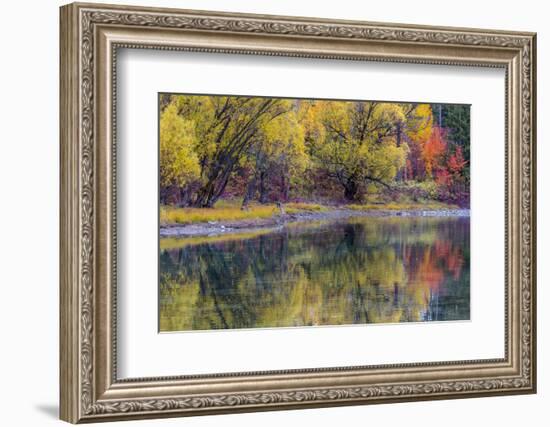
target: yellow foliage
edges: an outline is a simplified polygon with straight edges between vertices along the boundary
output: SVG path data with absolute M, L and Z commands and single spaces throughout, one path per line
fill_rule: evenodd
M 182 187 L 199 177 L 200 169 L 197 154 L 192 150 L 195 143 L 195 135 L 193 123 L 186 120 L 178 115 L 176 105 L 170 103 L 161 114 L 160 123 L 160 182 L 162 186 L 169 186 L 173 185 Z
M 298 121 L 297 115 L 295 111 L 290 110 L 286 113 L 278 116 L 263 125 L 257 143 L 256 148 L 266 158 L 284 165 L 291 176 L 295 176 L 303 172 L 307 165 L 309 159 L 306 153 L 306 148 L 304 142 L 304 128 Z M 257 156 L 255 166 L 260 168 L 265 165 L 258 164 Z
M 423 145 L 428 139 L 432 133 L 433 121 L 433 113 L 430 104 L 418 104 L 412 111 L 408 120 L 407 133 L 408 137 L 413 141 L 421 145 Z
M 398 146 L 391 124 L 406 120 L 402 105 L 394 103 L 315 101 L 313 106 L 306 113 L 301 114 L 305 121 L 306 134 L 310 133 L 309 140 L 313 154 L 318 160 L 320 167 L 328 169 L 330 175 L 336 177 L 343 185 L 347 181 L 353 180 L 360 184 L 370 179 L 385 181 L 390 181 L 405 164 L 408 148 L 405 143 Z M 311 121 L 322 123 L 324 131 L 320 132 L 317 127 L 313 125 Z M 310 134 L 323 135 L 324 139 L 316 138 Z

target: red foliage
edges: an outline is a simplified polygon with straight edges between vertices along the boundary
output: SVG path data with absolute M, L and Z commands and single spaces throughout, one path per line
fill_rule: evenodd
M 425 164 L 426 172 L 428 176 L 433 176 L 434 171 L 441 166 L 447 146 L 446 136 L 444 130 L 438 127 L 434 127 L 430 136 L 423 146 L 422 154 Z
M 441 167 L 441 168 L 436 169 L 435 174 L 434 172 L 435 178 L 435 180 L 438 185 L 448 187 L 452 184 L 452 176 L 446 168 Z
M 426 177 L 426 172 L 425 165 L 422 152 L 423 148 L 419 142 L 411 140 L 409 143 L 409 151 L 406 163 L 405 175 L 405 179 L 408 180 L 413 179 L 422 180 Z
M 463 157 L 462 148 L 459 146 L 457 146 L 454 154 L 450 156 L 447 165 L 449 172 L 455 175 L 461 175 L 462 171 L 467 163 Z

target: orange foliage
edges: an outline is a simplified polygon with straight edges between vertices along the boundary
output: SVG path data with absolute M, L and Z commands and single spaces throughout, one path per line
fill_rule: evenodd
M 438 290 L 444 279 L 444 272 L 437 262 L 439 258 L 434 252 L 434 248 L 427 247 L 424 251 L 422 261 L 418 267 L 417 276 L 419 283 L 423 283 L 425 287 L 434 291 Z
M 450 273 L 455 279 L 458 279 L 464 266 L 464 257 L 460 248 L 452 244 L 451 240 L 437 240 L 433 246 L 428 246 L 422 249 L 410 247 L 404 249 L 403 255 L 403 259 L 406 264 L 410 266 L 411 270 L 409 282 L 418 288 L 417 291 L 420 293 L 422 299 L 434 292 L 438 292 L 445 279 L 446 275 Z
M 425 164 L 426 174 L 431 177 L 433 176 L 433 171 L 441 165 L 447 146 L 445 133 L 440 127 L 433 127 L 432 132 L 430 136 L 423 146 L 422 155 Z
M 449 157 L 448 164 L 448 168 L 450 172 L 456 175 L 460 175 L 462 171 L 467 163 L 463 156 L 462 148 L 458 145 L 454 154 Z

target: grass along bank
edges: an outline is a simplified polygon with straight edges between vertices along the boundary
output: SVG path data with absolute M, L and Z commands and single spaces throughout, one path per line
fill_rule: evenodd
M 435 201 L 429 202 L 406 202 L 384 203 L 351 204 L 342 206 L 342 208 L 354 210 L 366 211 L 370 210 L 387 211 L 402 211 L 425 210 L 425 211 L 432 210 L 452 210 L 459 209 L 458 205 L 451 204 Z
M 165 206 L 160 207 L 160 226 L 196 224 L 214 222 L 228 222 L 270 219 L 281 215 L 281 209 L 275 204 L 250 204 L 247 210 L 242 210 L 240 200 L 228 201 L 224 200 L 217 203 L 214 208 L 184 208 Z M 449 210 L 458 209 L 457 206 L 435 201 L 429 202 L 402 202 L 353 204 L 337 206 L 326 206 L 314 203 L 290 202 L 283 205 L 284 213 L 290 215 L 327 212 L 335 210 L 374 211 L 424 211 Z
M 160 211 L 160 225 L 180 224 L 183 225 L 188 224 L 203 223 L 216 221 L 233 221 L 248 220 L 265 219 L 280 215 L 281 211 L 276 204 L 250 204 L 247 210 L 241 210 L 241 201 L 219 201 L 214 208 L 180 208 L 168 206 L 161 206 Z M 319 212 L 328 210 L 329 208 L 318 204 L 300 203 L 286 203 L 283 208 L 286 214 L 294 214 L 306 212 Z

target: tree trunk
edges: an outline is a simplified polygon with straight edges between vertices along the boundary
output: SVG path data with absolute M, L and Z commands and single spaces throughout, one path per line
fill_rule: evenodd
M 242 203 L 241 210 L 248 210 L 248 206 L 251 200 L 253 200 L 255 196 L 256 192 L 256 184 L 257 178 L 256 174 L 254 174 L 248 183 L 247 186 L 244 198 Z
M 349 201 L 355 201 L 357 196 L 358 188 L 358 186 L 355 180 L 348 180 L 344 186 L 344 197 Z
M 233 165 L 232 163 L 224 169 L 218 169 L 211 174 L 207 183 L 198 191 L 198 195 L 193 204 L 196 207 L 205 208 L 203 207 L 209 208 L 213 207 L 216 202 L 222 195 L 229 180 L 229 178 L 233 169 Z
M 268 199 L 267 194 L 267 174 L 265 171 L 261 171 L 260 174 L 260 182 L 259 189 L 260 195 L 259 199 L 260 203 L 264 204 L 267 203 Z
M 286 172 L 282 174 L 282 199 L 284 202 L 288 202 L 289 196 L 290 179 L 288 177 Z
M 209 206 L 213 191 L 213 182 L 208 182 L 208 183 L 199 190 L 198 190 L 196 199 L 193 203 L 193 206 L 201 208 L 206 207 L 211 207 Z
M 163 205 L 167 204 L 167 191 L 165 187 L 161 187 L 159 191 L 159 200 L 161 205 Z
M 400 147 L 402 142 L 402 123 L 400 122 L 399 121 L 396 125 L 396 143 L 397 147 Z
M 191 205 L 194 192 L 193 187 L 183 187 L 185 188 L 180 188 L 178 189 L 179 193 L 179 200 L 178 205 L 181 207 L 186 207 L 190 205 Z

